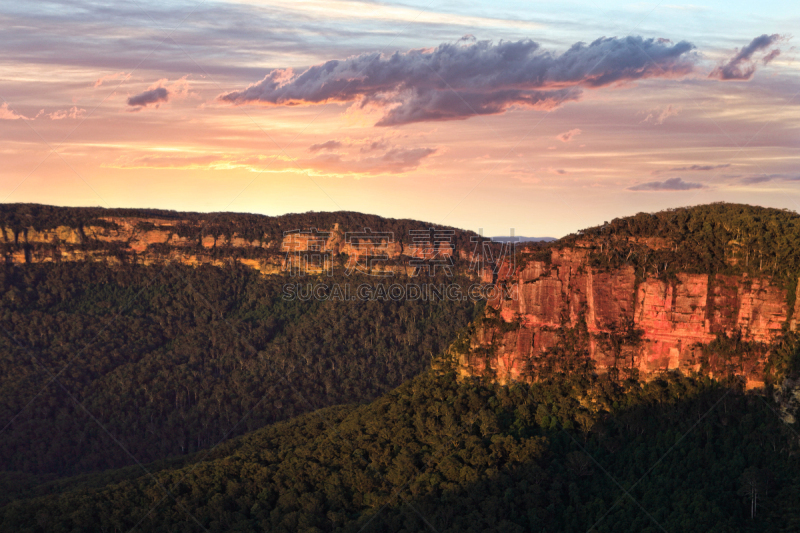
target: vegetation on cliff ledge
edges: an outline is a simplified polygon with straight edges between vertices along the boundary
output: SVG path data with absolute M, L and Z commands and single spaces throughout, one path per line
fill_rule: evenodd
M 331 230 L 337 223 L 343 232 L 363 232 L 365 228 L 375 232 L 390 232 L 396 241 L 410 243 L 412 238 L 410 231 L 429 230 L 435 224 L 409 219 L 396 219 L 348 211 L 295 213 L 277 216 L 230 212 L 210 213 L 183 212 L 155 209 L 114 208 L 88 207 L 84 208 L 64 207 L 35 204 L 0 204 L 0 227 L 7 228 L 18 234 L 30 227 L 38 231 L 55 229 L 60 226 L 79 229 L 89 226 L 96 226 L 113 229 L 119 225 L 112 218 L 131 218 L 156 219 L 173 222 L 165 230 L 196 241 L 198 247 L 203 236 L 221 237 L 229 240 L 236 235 L 248 241 L 272 243 L 276 251 L 280 251 L 280 244 L 285 232 L 297 230 L 307 231 L 313 228 L 323 231 Z M 456 228 L 437 226 L 437 229 L 452 230 L 452 244 L 461 249 L 470 250 L 475 246 L 470 239 L 477 237 L 476 233 Z M 136 224 L 139 230 L 157 229 L 154 224 L 143 221 Z M 93 247 L 109 246 L 107 242 L 92 242 Z
M 646 274 L 667 275 L 672 272 L 768 275 L 797 278 L 800 273 L 800 215 L 791 211 L 739 204 L 713 203 L 708 205 L 671 209 L 652 214 L 642 213 L 633 216 L 615 219 L 600 226 L 592 227 L 559 240 L 554 245 L 559 247 L 579 245 L 589 246 L 593 249 L 592 260 L 595 267 L 617 267 L 629 263 Z

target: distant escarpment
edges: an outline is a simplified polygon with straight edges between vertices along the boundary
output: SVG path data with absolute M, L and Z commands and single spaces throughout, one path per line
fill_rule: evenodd
M 475 242 L 484 240 L 474 233 L 447 227 L 435 227 L 420 221 L 390 219 L 350 212 L 290 214 L 276 217 L 230 213 L 186 213 L 158 210 L 130 209 L 68 208 L 28 204 L 0 204 L 0 252 L 6 264 L 18 264 L 69 261 L 102 261 L 114 264 L 125 263 L 149 264 L 167 262 L 221 265 L 234 261 L 267 274 L 285 272 L 291 269 L 315 272 L 337 268 L 353 270 L 389 270 L 396 273 L 411 273 L 423 263 L 430 262 L 453 268 L 459 261 L 464 262 Z
M 580 367 L 593 372 L 616 372 L 647 380 L 672 369 L 718 378 L 739 377 L 750 388 L 761 386 L 771 377 L 796 371 L 796 348 L 787 345 L 793 337 L 800 311 L 796 291 L 799 268 L 800 226 L 798 215 L 785 211 L 726 204 L 716 204 L 621 219 L 569 236 L 545 250 L 519 255 L 493 272 L 499 286 L 484 315 L 450 351 L 463 376 L 488 375 L 502 382 L 535 380 L 544 375 Z

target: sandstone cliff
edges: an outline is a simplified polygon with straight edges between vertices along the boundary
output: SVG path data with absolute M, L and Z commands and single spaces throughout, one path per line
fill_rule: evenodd
M 225 234 L 205 228 L 203 220 L 162 219 L 158 218 L 106 216 L 94 218 L 91 223 L 75 227 L 63 225 L 45 229 L 36 229 L 35 225 L 18 227 L 0 226 L 0 250 L 6 264 L 16 264 L 70 261 L 103 261 L 116 264 L 125 261 L 146 264 L 173 262 L 195 265 L 204 264 L 221 265 L 233 260 L 266 274 L 273 274 L 301 268 L 308 272 L 318 272 L 331 267 L 359 270 L 386 271 L 409 274 L 415 271 L 414 260 L 437 261 L 452 264 L 451 258 L 468 256 L 466 250 L 457 250 L 451 234 L 437 237 L 436 232 L 424 233 L 422 240 L 390 232 L 365 229 L 358 232 L 344 232 L 336 222 L 331 228 L 293 230 L 270 234 L 249 231 L 249 235 L 231 230 Z
M 741 374 L 752 388 L 764 382 L 767 348 L 786 329 L 794 330 L 800 313 L 800 298 L 786 292 L 800 269 L 800 215 L 750 206 L 714 204 L 618 219 L 568 237 L 555 244 L 529 248 L 514 267 L 503 260 L 497 245 L 484 246 L 476 234 L 452 228 L 433 229 L 418 221 L 386 219 L 352 212 L 299 214 L 274 217 L 228 213 L 212 214 L 65 207 L 0 204 L 0 253 L 9 264 L 73 261 L 131 262 L 149 264 L 168 262 L 221 265 L 234 261 L 269 275 L 300 269 L 318 273 L 331 268 L 412 275 L 434 264 L 448 269 L 455 261 L 457 273 L 471 273 L 478 259 L 484 260 L 481 282 L 502 289 L 488 302 L 487 313 L 498 316 L 494 324 L 478 326 L 469 349 L 459 355 L 462 374 L 471 375 L 491 370 L 501 381 L 532 379 L 532 367 L 555 346 L 565 328 L 586 328 L 587 350 L 598 371 L 634 369 L 644 378 L 667 370 L 697 371 L 713 376 Z M 718 335 L 736 339 L 736 350 L 719 353 L 715 344 Z
M 498 284 L 504 287 L 487 305 L 487 314 L 497 316 L 499 323 L 488 322 L 477 328 L 467 352 L 458 354 L 462 375 L 476 375 L 491 371 L 499 381 L 530 380 L 538 357 L 556 344 L 559 330 L 585 324 L 589 339 L 588 350 L 597 371 L 604 372 L 612 368 L 637 369 L 640 377 L 647 378 L 666 370 L 680 369 L 683 373 L 700 372 L 719 377 L 732 372 L 746 378 L 748 388 L 763 385 L 766 348 L 780 333 L 791 317 L 786 291 L 768 277 L 758 277 L 680 273 L 668 280 L 647 276 L 638 279 L 634 267 L 624 266 L 606 271 L 590 267 L 588 258 L 590 249 L 571 247 L 552 250 L 550 261 L 525 261 L 512 271 L 508 265 L 498 273 Z M 730 360 L 703 349 L 719 334 L 739 338 L 749 348 Z

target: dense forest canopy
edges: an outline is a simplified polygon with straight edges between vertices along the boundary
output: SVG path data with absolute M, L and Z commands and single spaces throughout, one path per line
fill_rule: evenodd
M 478 381 L 459 382 L 449 373 L 426 372 L 370 404 L 330 408 L 261 429 L 175 464 L 154 464 L 41 486 L 26 498 L 0 508 L 0 532 L 164 531 L 383 532 L 587 531 L 786 532 L 800 528 L 800 487 L 796 482 L 800 469 L 797 438 L 772 410 L 767 400 L 709 381 L 670 376 L 648 384 L 597 377 L 558 377 L 532 385 L 499 386 Z
M 30 482 L 184 455 L 239 434 L 322 407 L 370 400 L 424 371 L 480 309 L 471 301 L 372 300 L 356 301 L 284 299 L 282 287 L 298 278 L 259 275 L 246 267 L 135 266 L 110 267 L 102 263 L 63 263 L 0 267 L 0 421 L 0 466 L 10 486 L 0 498 L 6 498 L 25 473 Z M 324 282 L 378 285 L 390 282 L 381 278 L 340 274 Z M 132 457 L 122 453 L 93 417 L 126 446 Z
M 561 247 L 589 243 L 595 251 L 593 259 L 597 267 L 609 267 L 631 264 L 643 273 L 661 275 L 671 272 L 684 272 L 738 274 L 745 272 L 755 275 L 775 275 L 787 280 L 800 276 L 800 215 L 792 211 L 739 204 L 715 203 L 699 206 L 671 209 L 652 214 L 642 213 L 629 217 L 619 218 L 565 237 L 554 245 Z

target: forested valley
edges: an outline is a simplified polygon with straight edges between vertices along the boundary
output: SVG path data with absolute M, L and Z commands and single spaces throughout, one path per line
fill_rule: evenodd
M 463 378 L 456 363 L 459 350 L 468 350 L 476 324 L 497 318 L 483 312 L 483 302 L 402 300 L 351 301 L 283 298 L 282 287 L 299 279 L 284 275 L 262 275 L 231 260 L 226 266 L 81 262 L 5 265 L 0 272 L 0 416 L 0 532 L 390 532 L 788 532 L 800 530 L 800 436 L 783 400 L 800 397 L 800 336 L 786 324 L 775 344 L 764 348 L 771 379 L 763 388 L 746 391 L 738 378 L 712 380 L 699 373 L 666 371 L 646 383 L 615 369 L 600 373 L 589 355 L 590 338 L 585 325 L 559 328 L 555 345 L 539 355 L 532 381 L 498 385 L 490 375 Z M 800 217 L 790 212 L 737 205 L 715 204 L 618 219 L 549 244 L 527 246 L 518 257 L 547 261 L 552 251 L 570 245 L 588 247 L 592 267 L 601 270 L 631 264 L 640 276 L 658 276 L 668 281 L 676 272 L 770 275 L 786 288 L 787 308 L 793 308 L 800 263 Z M 382 285 L 386 279 L 336 271 L 325 283 Z M 748 347 L 736 339 L 717 338 L 706 349 L 729 354 Z M 50 224 L 82 224 L 65 210 L 45 210 Z M 258 233 L 281 235 L 282 225 L 260 218 Z M 31 213 L 0 212 L 12 227 Z M 332 222 L 325 214 L 307 214 L 309 221 Z M 474 279 L 428 280 L 469 285 Z M 357 214 L 348 214 L 358 224 L 367 222 Z
M 532 385 L 500 386 L 477 379 L 460 382 L 446 367 L 417 376 L 368 405 L 331 407 L 269 426 L 171 464 L 160 463 L 62 481 L 38 488 L 0 510 L 0 531 L 136 531 L 414 532 L 641 531 L 732 532 L 788 532 L 800 529 L 800 457 L 796 432 L 781 420 L 769 398 L 744 393 L 736 384 L 670 374 L 647 384 L 584 372 L 561 373 Z
M 0 329 L 0 418 L 4 427 L 0 435 L 1 500 L 6 501 L 21 489 L 55 478 L 185 455 L 272 423 L 327 406 L 368 401 L 422 372 L 479 310 L 474 301 L 435 301 L 378 299 L 371 302 L 284 298 L 283 284 L 316 281 L 285 276 L 265 277 L 234 263 L 228 268 L 183 265 L 110 267 L 102 263 L 78 262 L 5 267 L 0 270 Z M 376 285 L 388 282 L 378 277 L 339 274 L 316 282 Z

